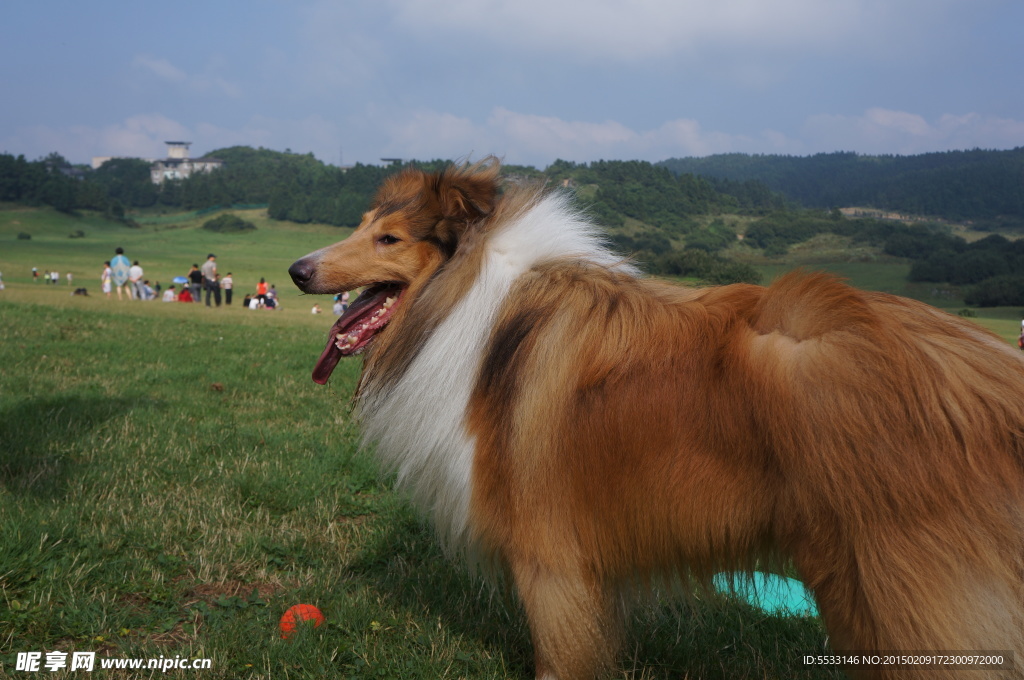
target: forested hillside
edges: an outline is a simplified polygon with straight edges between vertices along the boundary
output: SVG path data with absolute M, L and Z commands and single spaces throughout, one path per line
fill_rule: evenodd
M 28 161 L 22 156 L 15 157 L 9 154 L 0 154 L 0 201 L 30 205 L 48 205 L 65 212 L 81 209 L 100 211 L 119 218 L 124 216 L 123 207 L 112 200 L 103 186 L 86 178 L 86 168 L 75 168 L 57 153 L 37 161 Z
M 222 170 L 156 185 L 150 182 L 149 163 L 138 159 L 112 159 L 96 170 L 72 165 L 56 153 L 36 162 L 0 153 L 0 201 L 50 205 L 61 210 L 102 209 L 106 203 L 117 204 L 128 210 L 163 206 L 190 210 L 237 204 L 267 204 L 272 217 L 300 222 L 315 222 L 354 227 L 382 179 L 405 166 L 356 165 L 347 169 L 324 164 L 309 154 L 303 155 L 246 147 L 233 147 L 211 151 L 208 155 L 225 161 Z M 630 218 L 673 232 L 686 232 L 689 217 L 719 212 L 765 212 L 782 208 L 786 202 L 759 182 L 705 179 L 690 175 L 675 175 L 664 168 L 641 161 L 601 161 L 585 164 L 557 161 L 543 171 L 527 166 L 504 166 L 505 175 L 539 178 L 572 187 L 589 187 L 590 208 L 614 229 Z M 406 165 L 432 171 L 446 165 L 448 161 L 411 161 Z
M 208 155 L 225 161 L 223 169 L 153 186 L 149 174 L 149 164 L 143 160 L 115 159 L 94 170 L 72 166 L 58 154 L 32 163 L 19 156 L 0 155 L 0 200 L 35 205 L 50 205 L 64 211 L 96 210 L 129 220 L 133 210 L 193 210 L 237 206 L 265 205 L 270 218 L 301 223 L 315 222 L 348 227 L 357 225 L 382 179 L 408 165 L 431 171 L 447 165 L 448 161 L 412 161 L 404 166 L 356 165 L 347 169 L 324 164 L 311 156 L 242 147 L 213 150 Z M 708 281 L 758 280 L 753 268 L 728 262 L 713 253 L 736 241 L 736 232 L 719 222 L 707 227 L 698 218 L 725 213 L 763 215 L 783 208 L 786 201 L 757 182 L 725 182 L 688 175 L 678 176 L 664 168 L 640 161 L 601 161 L 586 165 L 559 161 L 543 171 L 527 166 L 504 166 L 504 173 L 511 177 L 531 177 L 577 191 L 581 206 L 596 218 L 622 250 L 637 254 L 650 271 L 697 276 Z M 682 259 L 674 254 L 686 244 L 700 250 Z
M 699 158 L 669 159 L 660 164 L 678 174 L 691 174 L 734 181 L 756 181 L 807 207 L 826 208 L 849 206 L 863 206 L 959 221 L 972 221 L 987 227 L 1024 228 L 1024 147 L 1006 151 L 955 151 L 908 156 L 873 156 L 844 153 L 819 154 L 806 157 L 769 155 L 725 154 Z
M 996 236 L 973 244 L 950 234 L 946 225 L 848 218 L 827 206 L 858 205 L 993 224 L 1024 226 L 1024 149 L 1010 152 L 956 152 L 905 158 L 828 154 L 806 158 L 730 155 L 653 164 L 641 161 L 556 162 L 543 170 L 524 166 L 504 166 L 509 178 L 529 177 L 574 191 L 580 205 L 604 227 L 611 241 L 651 273 L 693 277 L 713 284 L 760 279 L 743 254 L 773 259 L 784 256 L 791 247 L 822 234 L 832 234 L 893 257 L 913 261 L 910 280 L 947 283 L 963 288 L 967 299 L 976 304 L 1024 304 L 1024 246 Z M 388 175 L 409 166 L 433 170 L 448 164 L 440 160 L 387 166 L 365 165 L 343 168 L 324 164 L 312 156 L 233 146 L 208 153 L 226 163 L 221 170 L 153 186 L 147 161 L 124 159 L 111 160 L 97 170 L 72 165 L 56 154 L 35 162 L 0 153 L 0 201 L 51 206 L 66 212 L 95 209 L 131 225 L 132 215 L 156 211 L 186 211 L 264 205 L 271 219 L 351 227 L 358 224 L 377 187 Z

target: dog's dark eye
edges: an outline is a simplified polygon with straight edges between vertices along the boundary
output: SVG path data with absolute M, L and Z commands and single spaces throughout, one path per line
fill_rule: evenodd
M 399 242 L 401 240 L 396 237 L 392 235 L 388 234 L 384 234 L 378 238 L 378 243 L 385 245 L 391 245 Z

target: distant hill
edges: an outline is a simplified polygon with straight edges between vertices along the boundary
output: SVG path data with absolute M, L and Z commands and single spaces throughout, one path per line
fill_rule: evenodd
M 1024 228 L 1024 147 L 1006 151 L 970 150 L 903 156 L 872 156 L 846 152 L 821 154 L 806 157 L 770 155 L 725 154 L 699 158 L 674 158 L 659 163 L 678 175 L 690 174 L 730 181 L 757 181 L 806 207 L 819 208 L 862 206 L 960 221 L 978 221 L 989 227 Z

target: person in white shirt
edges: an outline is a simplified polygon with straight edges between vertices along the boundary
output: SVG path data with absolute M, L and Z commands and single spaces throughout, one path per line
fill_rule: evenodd
M 137 259 L 129 269 L 128 276 L 130 296 L 133 299 L 146 300 L 143 287 L 143 278 L 144 273 L 143 269 L 140 265 Z
M 232 301 L 233 282 L 232 273 L 228 271 L 227 275 L 220 280 L 220 285 L 224 292 L 225 300 L 225 305 L 231 305 Z
M 101 289 L 108 299 L 111 297 L 112 285 L 112 269 L 109 261 L 104 262 L 104 268 L 101 277 Z

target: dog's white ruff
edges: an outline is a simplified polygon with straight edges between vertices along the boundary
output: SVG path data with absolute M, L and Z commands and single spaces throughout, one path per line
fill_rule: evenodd
M 414 505 L 431 518 L 445 547 L 458 551 L 467 548 L 474 443 L 464 427 L 469 399 L 480 369 L 482 354 L 497 313 L 515 280 L 539 262 L 559 258 L 583 259 L 598 265 L 633 271 L 605 247 L 596 227 L 571 207 L 568 196 L 553 192 L 488 236 L 480 275 L 448 317 L 435 330 L 395 387 L 381 394 L 363 392 L 360 408 L 366 442 L 376 442 L 377 454 L 387 468 L 397 471 L 398 486 L 409 494 Z

